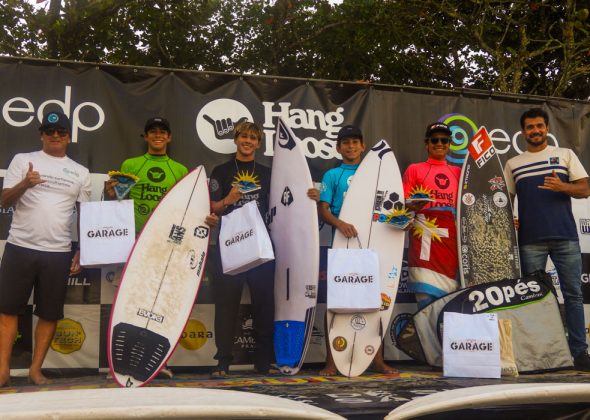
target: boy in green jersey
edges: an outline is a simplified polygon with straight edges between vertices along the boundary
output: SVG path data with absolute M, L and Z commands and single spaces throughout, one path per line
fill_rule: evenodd
M 164 117 L 151 117 L 146 122 L 143 137 L 147 144 L 147 154 L 131 158 L 124 161 L 121 166 L 121 172 L 136 175 L 140 179 L 132 188 L 128 197 L 134 201 L 136 235 L 140 232 L 151 213 L 168 190 L 177 182 L 188 173 L 188 169 L 183 165 L 167 156 L 167 148 L 172 138 L 170 124 Z M 115 199 L 115 194 L 113 187 L 117 184 L 117 180 L 108 180 L 106 188 L 107 199 Z
M 134 201 L 135 223 L 136 234 L 139 234 L 150 215 L 165 194 L 183 177 L 188 173 L 188 169 L 183 165 L 167 156 L 167 148 L 172 138 L 170 124 L 167 119 L 160 117 L 152 117 L 145 122 L 143 138 L 147 144 L 147 154 L 131 158 L 124 161 L 121 166 L 121 172 L 136 175 L 139 179 L 129 192 L 128 197 Z M 105 184 L 105 199 L 112 200 L 116 198 L 114 187 L 118 182 L 111 178 Z M 206 223 L 215 227 L 219 218 L 213 214 L 207 217 Z M 174 373 L 166 366 L 160 371 L 160 375 L 172 378 Z

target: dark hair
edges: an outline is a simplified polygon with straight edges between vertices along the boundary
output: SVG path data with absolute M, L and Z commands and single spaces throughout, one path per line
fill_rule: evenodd
M 545 125 L 549 125 L 549 119 L 548 115 L 543 109 L 539 108 L 531 108 L 523 113 L 520 118 L 521 129 L 522 127 L 524 130 L 524 123 L 525 119 L 530 118 L 534 118 L 541 117 L 544 119 Z
M 337 135 L 337 146 L 340 146 L 343 140 L 348 139 L 357 139 L 364 144 L 362 132 L 359 127 L 352 125 L 346 125 L 340 129 Z

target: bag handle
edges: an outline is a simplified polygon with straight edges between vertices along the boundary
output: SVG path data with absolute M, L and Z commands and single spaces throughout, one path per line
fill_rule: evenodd
M 359 248 L 359 249 L 363 249 L 363 247 L 360 239 L 358 235 L 357 234 L 356 238 L 358 242 Z M 347 241 L 347 248 L 349 248 L 349 244 L 350 238 L 348 238 Z

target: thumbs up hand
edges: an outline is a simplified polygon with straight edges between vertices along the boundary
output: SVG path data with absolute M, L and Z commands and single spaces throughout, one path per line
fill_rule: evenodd
M 39 172 L 33 170 L 33 166 L 32 162 L 29 162 L 29 167 L 27 172 L 25 176 L 25 181 L 28 189 L 41 183 L 47 182 L 45 180 L 41 179 Z
M 557 192 L 565 190 L 566 183 L 563 182 L 556 173 L 554 169 L 551 175 L 544 177 L 544 184 L 538 187 L 541 189 L 545 189 Z

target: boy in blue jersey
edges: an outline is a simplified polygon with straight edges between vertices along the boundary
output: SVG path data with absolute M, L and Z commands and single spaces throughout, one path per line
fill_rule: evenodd
M 339 218 L 340 211 L 343 203 L 345 194 L 360 163 L 365 147 L 361 130 L 357 127 L 348 124 L 340 130 L 337 136 L 337 151 L 342 155 L 342 164 L 336 168 L 330 169 L 323 176 L 318 207 L 320 218 L 338 230 L 347 238 L 357 237 L 358 233 L 355 226 Z M 398 372 L 385 363 L 383 357 L 383 347 L 382 344 L 373 361 L 373 369 L 381 373 L 389 374 Z M 333 376 L 337 374 L 337 369 L 332 356 L 328 340 L 328 332 L 326 326 L 326 336 L 327 358 L 326 366 L 320 372 L 320 376 Z
M 556 268 L 564 298 L 566 324 L 568 332 L 568 342 L 574 361 L 575 368 L 579 370 L 590 371 L 590 358 L 587 352 L 583 303 L 581 284 L 582 264 L 580 248 L 576 226 L 571 207 L 571 198 L 585 198 L 590 196 L 587 173 L 572 150 L 550 146 L 546 143 L 549 130 L 547 113 L 539 108 L 532 108 L 522 114 L 520 121 L 523 135 L 527 143 L 527 151 L 508 160 L 504 169 L 507 186 L 512 198 L 518 195 L 518 233 L 522 270 L 525 275 L 538 270 L 545 270 L 548 256 L 550 256 Z

